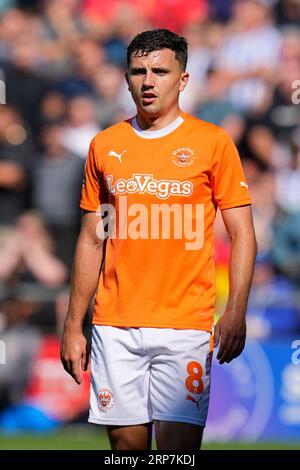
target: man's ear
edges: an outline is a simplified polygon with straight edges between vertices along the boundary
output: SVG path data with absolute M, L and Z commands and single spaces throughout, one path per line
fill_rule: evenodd
M 129 78 L 128 72 L 126 72 L 125 75 L 125 79 L 127 83 L 128 87 L 129 92 L 130 91 Z
M 187 72 L 183 72 L 181 75 L 179 87 L 179 91 L 182 92 L 185 88 L 188 82 L 189 78 L 189 73 Z

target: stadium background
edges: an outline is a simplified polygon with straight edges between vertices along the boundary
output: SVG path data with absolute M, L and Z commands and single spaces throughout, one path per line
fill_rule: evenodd
M 214 364 L 210 408 L 204 448 L 300 448 L 300 290 L 300 90 L 300 5 L 298 0 L 149 0 L 145 3 L 141 0 L 63 0 L 27 1 L 1 0 L 0 8 L 0 84 L 5 84 L 6 104 L 0 104 L 0 432 L 0 449 L 58 448 L 62 449 L 109 448 L 102 428 L 86 424 L 89 380 L 87 373 L 82 387 L 78 387 L 63 370 L 59 360 L 59 340 L 67 307 L 71 260 L 80 221 L 78 205 L 82 173 L 89 142 L 98 131 L 134 113 L 134 108 L 123 79 L 127 44 L 136 33 L 155 27 L 166 27 L 186 37 L 189 43 L 189 61 L 190 83 L 181 98 L 182 109 L 196 116 L 223 126 L 231 135 L 238 146 L 254 203 L 254 215 L 259 251 L 247 316 L 248 330 L 247 346 L 242 356 L 229 365 Z M 223 312 L 228 287 L 227 272 L 229 246 L 223 224 L 218 216 L 216 225 L 217 315 Z

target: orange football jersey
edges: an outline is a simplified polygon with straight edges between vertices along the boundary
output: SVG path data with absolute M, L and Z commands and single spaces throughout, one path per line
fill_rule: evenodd
M 91 143 L 86 168 L 80 207 L 88 211 L 111 210 L 103 214 L 105 223 L 110 220 L 110 234 L 106 244 L 106 252 L 97 292 L 93 320 L 93 324 L 126 327 L 152 327 L 211 330 L 213 323 L 215 296 L 215 278 L 213 225 L 217 208 L 224 209 L 251 204 L 251 200 L 238 153 L 233 141 L 222 128 L 181 113 L 183 121 L 177 128 L 166 135 L 154 138 L 145 138 L 135 132 L 131 120 L 119 123 L 97 134 Z M 99 212 L 99 223 L 101 228 L 101 217 Z

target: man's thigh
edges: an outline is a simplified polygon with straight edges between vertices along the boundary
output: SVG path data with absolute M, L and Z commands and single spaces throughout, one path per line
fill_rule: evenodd
M 195 424 L 164 421 L 155 421 L 154 424 L 156 441 L 158 450 L 168 450 L 181 451 L 179 450 L 194 451 L 199 450 L 201 446 L 204 427 Z
M 107 426 L 107 431 L 109 438 L 112 450 L 151 450 L 152 434 L 152 423 L 146 423 L 144 424 L 128 426 Z

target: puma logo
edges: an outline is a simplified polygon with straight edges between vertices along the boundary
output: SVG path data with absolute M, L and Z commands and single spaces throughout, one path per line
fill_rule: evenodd
M 115 157 L 120 161 L 121 164 L 122 162 L 122 158 L 123 154 L 127 152 L 127 150 L 123 150 L 120 154 L 116 152 L 111 150 L 110 152 L 109 150 L 108 156 Z
M 193 397 L 189 395 L 186 395 L 186 400 L 189 400 L 193 402 L 193 404 L 194 402 L 196 406 L 198 411 L 200 410 L 200 402 L 201 398 L 200 396 L 199 400 L 197 400 Z
M 241 187 L 246 187 L 248 190 L 248 186 L 245 182 L 241 181 L 240 184 Z

